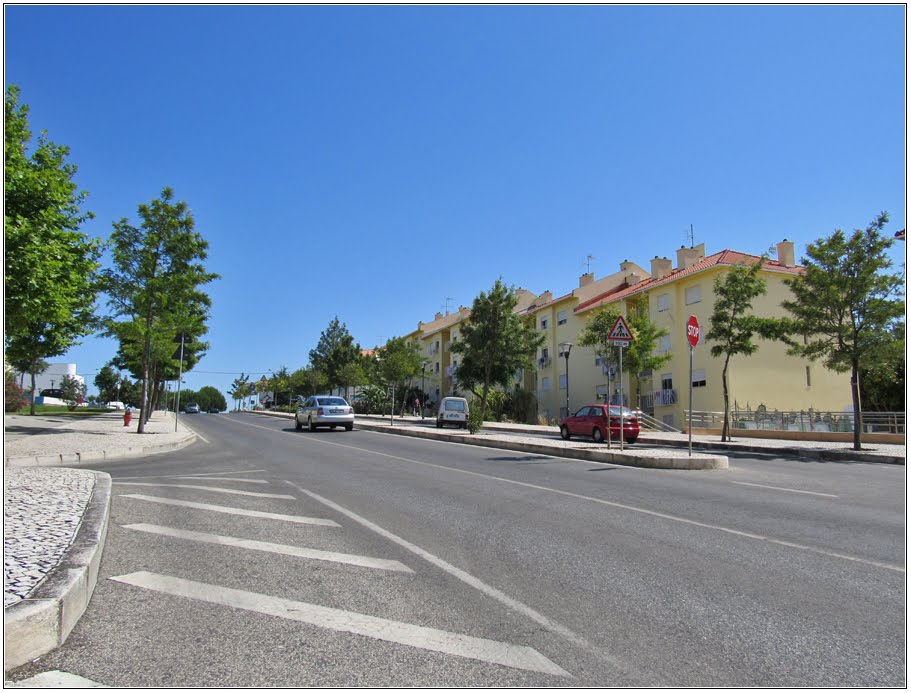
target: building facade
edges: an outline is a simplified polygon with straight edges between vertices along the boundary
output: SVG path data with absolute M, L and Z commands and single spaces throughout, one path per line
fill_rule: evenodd
M 623 261 L 618 272 L 597 280 L 592 273 L 581 275 L 577 288 L 555 299 L 549 290 L 538 295 L 521 288 L 516 313 L 530 316 L 544 339 L 531 368 L 516 374 L 515 385 L 535 392 L 539 420 L 554 422 L 587 403 L 607 400 L 622 403 L 640 410 L 676 428 L 683 428 L 690 403 L 689 344 L 686 337 L 686 324 L 691 314 L 698 319 L 703 335 L 693 354 L 693 410 L 715 412 L 723 410 L 722 372 L 724 357 L 713 358 L 706 338 L 715 301 L 714 280 L 735 265 L 756 263 L 760 257 L 727 249 L 706 257 L 704 244 L 676 251 L 676 268 L 669 258 L 655 256 L 648 271 L 633 262 Z M 756 340 L 760 349 L 750 357 L 734 356 L 727 371 L 731 407 L 792 411 L 843 411 L 850 406 L 849 375 L 831 372 L 818 363 L 788 355 L 784 343 Z M 614 353 L 605 364 L 593 348 L 576 344 L 591 314 L 602 309 L 614 309 L 626 317 L 634 310 L 647 310 L 651 321 L 669 332 L 657 346 L 657 351 L 672 355 L 667 365 L 654 373 L 620 373 Z M 426 366 L 423 374 L 424 390 L 432 403 L 457 392 L 458 355 L 451 353 L 451 343 L 458 340 L 461 325 L 470 318 L 470 309 L 461 306 L 456 313 L 436 315 L 432 322 L 422 323 L 406 338 L 418 344 Z M 777 245 L 777 259 L 765 261 L 759 275 L 766 281 L 767 293 L 753 301 L 752 313 L 767 317 L 782 317 L 786 314 L 780 303 L 791 296 L 785 280 L 803 271 L 794 261 L 794 243 L 785 240 Z

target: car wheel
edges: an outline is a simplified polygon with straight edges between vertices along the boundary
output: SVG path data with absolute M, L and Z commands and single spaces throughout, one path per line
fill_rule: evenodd
M 312 420 L 312 418 L 308 417 L 308 425 L 309 429 L 311 432 L 315 432 L 317 430 L 315 425 Z
M 438 420 L 437 419 L 436 426 L 439 429 L 443 428 L 442 427 L 442 422 Z
M 334 425 L 330 425 L 330 430 L 335 430 L 336 426 Z
M 634 444 L 637 440 L 639 438 L 635 437 L 630 437 L 632 438 L 625 438 L 625 442 L 628 444 Z
M 599 427 L 593 430 L 592 437 L 595 443 L 602 443 L 604 439 L 603 435 Z
M 349 424 L 345 425 L 345 431 L 349 431 L 353 430 L 353 424 Z
M 295 427 L 296 431 L 301 431 L 303 427 L 300 421 L 296 418 L 295 419 Z
M 563 440 L 570 440 L 571 436 L 567 426 L 563 424 L 560 428 L 560 433 Z

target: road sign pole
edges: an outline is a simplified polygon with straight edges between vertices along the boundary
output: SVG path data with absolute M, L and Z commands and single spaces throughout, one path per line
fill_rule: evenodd
M 175 405 L 175 433 L 178 429 L 178 420 L 180 396 L 180 388 L 182 377 L 182 367 L 184 355 L 184 343 L 185 333 L 180 333 L 180 355 L 179 372 Z
M 622 453 L 624 449 L 623 420 L 623 352 L 624 348 L 620 346 L 619 365 L 620 370 L 619 377 L 619 391 L 620 395 L 619 404 L 619 414 L 620 412 L 619 425 L 620 449 Z
M 689 440 L 688 448 L 690 458 L 692 455 L 692 415 L 693 405 L 692 401 L 693 395 L 693 346 L 690 344 L 689 373 L 689 410 L 688 434 Z

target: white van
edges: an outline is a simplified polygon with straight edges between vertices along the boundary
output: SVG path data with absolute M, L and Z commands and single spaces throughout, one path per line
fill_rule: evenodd
M 468 423 L 469 409 L 468 402 L 465 398 L 459 397 L 446 397 L 441 400 L 438 411 L 436 422 L 437 428 L 442 428 L 444 423 L 454 424 L 462 428 L 467 428 Z

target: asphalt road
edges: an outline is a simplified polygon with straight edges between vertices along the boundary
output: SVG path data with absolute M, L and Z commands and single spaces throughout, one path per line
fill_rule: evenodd
M 905 685 L 905 473 L 904 466 L 732 456 L 730 470 L 704 472 L 638 469 L 356 431 L 296 432 L 288 420 L 233 413 L 185 418 L 202 439 L 181 452 L 97 467 L 114 476 L 112 516 L 99 581 L 89 608 L 62 648 L 12 674 L 16 680 L 47 670 L 67 671 L 110 686 L 405 687 L 659 686 L 870 687 Z

